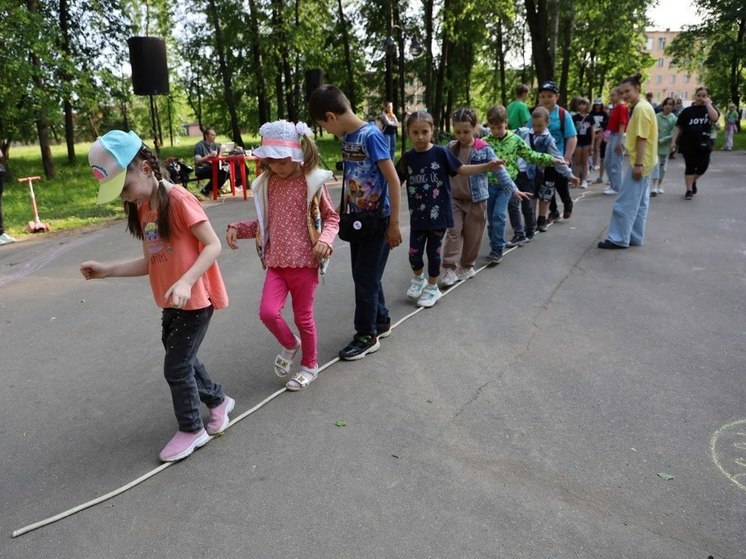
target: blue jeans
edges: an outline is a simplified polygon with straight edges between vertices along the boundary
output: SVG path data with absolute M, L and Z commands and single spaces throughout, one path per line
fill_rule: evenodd
M 390 249 L 383 233 L 380 238 L 378 238 L 363 242 L 350 242 L 350 249 L 353 279 L 355 284 L 355 303 L 354 326 L 357 333 L 363 335 L 376 334 L 376 325 L 388 322 L 389 314 L 385 304 L 384 292 L 381 281 L 387 261 Z
M 643 177 L 638 181 L 634 180 L 632 176 L 633 168 L 626 168 L 619 192 L 614 202 L 611 219 L 608 229 L 607 238 L 612 242 L 621 246 L 642 245 L 644 240 L 650 193 L 650 176 Z
M 164 308 L 162 314 L 162 342 L 166 351 L 164 362 L 164 375 L 170 387 L 174 410 L 180 431 L 189 432 L 199 431 L 203 426 L 200 414 L 200 401 L 210 408 L 220 405 L 225 397 L 222 387 L 210 379 L 204 366 L 197 358 L 197 353 L 206 333 L 214 310 L 211 306 L 197 310 L 183 310 L 171 308 Z
M 491 252 L 496 253 L 502 253 L 505 243 L 504 236 L 506 221 L 508 204 L 512 196 L 513 192 L 498 185 L 489 185 L 488 189 L 487 212 L 488 235 L 490 242 Z
M 605 167 L 609 180 L 611 189 L 619 192 L 620 186 L 622 180 L 623 164 L 623 155 L 616 154 L 615 148 L 622 140 L 622 136 L 618 133 L 612 133 L 608 139 L 605 160 Z

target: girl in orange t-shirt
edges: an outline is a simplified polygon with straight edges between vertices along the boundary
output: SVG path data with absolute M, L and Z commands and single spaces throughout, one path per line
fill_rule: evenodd
M 144 256 L 140 259 L 119 263 L 104 264 L 96 261 L 85 261 L 79 267 L 85 279 L 149 275 L 155 302 L 162 310 L 162 340 L 165 350 L 164 375 L 171 389 L 173 404 L 179 430 L 159 454 L 164 463 L 185 458 L 227 427 L 235 401 L 224 393 L 222 386 L 212 381 L 197 354 L 214 310 L 228 307 L 228 298 L 216 260 L 221 251 L 221 244 L 198 200 L 182 187 L 162 179 L 159 161 L 134 132 L 127 133 L 114 130 L 97 139 L 89 153 L 89 161 L 93 174 L 100 181 L 98 203 L 104 203 L 120 198 L 124 203 L 128 231 L 143 242 Z M 204 426 L 200 414 L 200 401 L 209 408 L 210 421 Z

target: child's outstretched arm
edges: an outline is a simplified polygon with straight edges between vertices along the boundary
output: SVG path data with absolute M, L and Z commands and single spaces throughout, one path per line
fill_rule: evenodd
M 456 172 L 463 175 L 476 175 L 482 173 L 496 170 L 500 168 L 504 165 L 505 161 L 501 159 L 494 159 L 486 163 L 478 164 L 469 164 L 461 165 Z
M 81 263 L 79 268 L 83 276 L 86 280 L 95 279 L 100 279 L 110 277 L 135 277 L 147 275 L 149 270 L 149 261 L 146 256 L 140 259 L 117 263 L 106 264 L 91 260 Z
M 387 241 L 390 247 L 394 248 L 400 245 L 402 241 L 402 236 L 400 228 L 399 214 L 401 195 L 401 184 L 394 165 L 390 159 L 384 159 L 377 162 L 377 164 L 388 184 L 389 189 L 390 213 L 389 225 L 386 234 Z
M 258 228 L 258 221 L 255 219 L 235 222 L 228 225 L 226 235 L 226 241 L 229 247 L 233 250 L 237 250 L 239 247 L 237 243 L 237 239 L 247 239 L 256 237 Z
M 180 308 L 186 304 L 191 296 L 191 289 L 194 284 L 210 267 L 218 257 L 222 249 L 220 241 L 209 221 L 205 220 L 193 225 L 190 230 L 203 246 L 202 250 L 192 266 L 165 292 L 165 303 Z

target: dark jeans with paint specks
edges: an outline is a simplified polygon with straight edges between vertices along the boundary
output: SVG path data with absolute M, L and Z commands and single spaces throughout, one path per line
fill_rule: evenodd
M 171 308 L 162 309 L 162 341 L 166 352 L 164 362 L 164 375 L 170 387 L 174 410 L 180 431 L 189 432 L 199 431 L 203 426 L 200 414 L 200 401 L 209 408 L 213 408 L 221 404 L 225 396 L 222 386 L 211 380 L 202 362 L 197 359 L 197 353 L 207 331 L 214 310 L 212 306 L 195 310 L 183 310 Z

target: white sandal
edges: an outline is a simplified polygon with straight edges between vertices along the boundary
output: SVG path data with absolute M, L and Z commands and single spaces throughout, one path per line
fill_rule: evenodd
M 303 366 L 301 366 L 301 371 L 295 374 L 286 384 L 286 388 L 291 391 L 298 391 L 307 388 L 317 377 L 319 372 L 317 366 L 313 369 Z
M 288 359 L 281 353 L 276 356 L 274 363 L 274 372 L 278 377 L 283 378 L 289 374 L 293 363 L 293 360 L 301 346 L 301 342 L 296 337 L 297 345 Z M 283 349 L 283 352 L 290 350 Z

